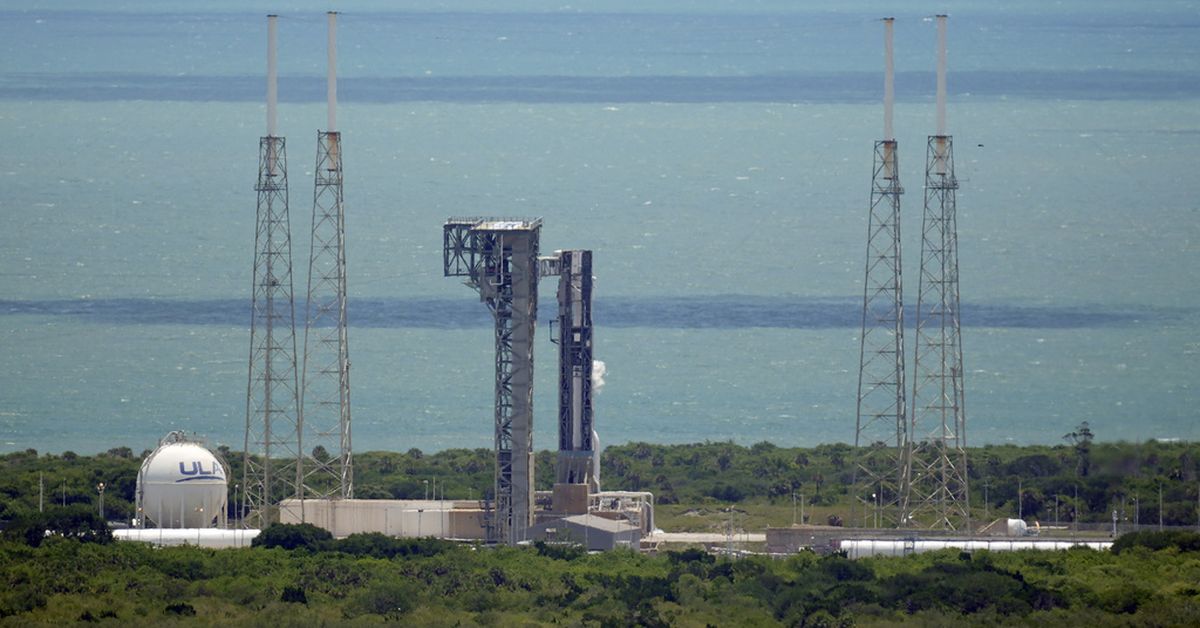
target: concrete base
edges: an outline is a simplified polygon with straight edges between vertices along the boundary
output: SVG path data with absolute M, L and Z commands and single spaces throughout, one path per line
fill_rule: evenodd
M 590 487 L 586 484 L 570 484 L 560 483 L 553 486 L 552 510 L 555 514 L 564 515 L 586 514 L 588 509 Z

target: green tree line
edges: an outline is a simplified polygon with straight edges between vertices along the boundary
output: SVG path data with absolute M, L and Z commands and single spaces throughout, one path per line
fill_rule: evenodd
M 1195 625 L 1200 615 L 1200 535 L 1191 532 L 1127 534 L 1119 551 L 942 552 L 856 561 L 806 552 L 781 559 L 754 557 L 732 560 L 692 549 L 651 556 L 625 551 L 591 554 L 543 544 L 519 548 L 487 548 L 369 534 L 334 540 L 318 528 L 274 525 L 266 530 L 252 548 L 217 550 L 189 547 L 156 548 L 138 543 L 107 543 L 53 536 L 34 547 L 6 535 L 0 542 L 0 625 L 32 625 L 103 621 L 141 625 L 178 623 L 307 625 L 398 621 L 433 626 L 557 625 L 600 626 L 875 626 L 910 622 L 919 625 Z
M 1173 526 L 1200 525 L 1200 444 L 1184 442 L 1094 443 L 1088 438 L 1053 446 L 989 445 L 968 450 L 968 467 L 975 518 L 1016 516 L 1043 521 L 1109 523 L 1114 509 L 1123 523 L 1158 524 Z M 809 448 L 783 448 L 764 441 L 748 447 L 726 442 L 669 445 L 632 443 L 607 447 L 602 454 L 601 477 L 604 488 L 652 491 L 659 505 L 719 503 L 790 503 L 794 494 L 802 494 L 808 505 L 845 508 L 855 499 L 849 492 L 858 450 L 846 444 L 827 444 Z M 105 484 L 105 516 L 116 521 L 133 517 L 137 472 L 142 458 L 124 447 L 93 456 L 44 454 L 31 450 L 0 456 L 0 522 L 25 511 L 51 504 L 85 504 L 98 509 L 100 483 Z M 406 499 L 437 495 L 453 499 L 489 498 L 493 487 L 493 458 L 487 449 L 451 449 L 429 454 L 411 448 L 408 452 L 366 452 L 355 455 L 356 497 Z M 544 451 L 537 454 L 537 489 L 548 490 L 553 482 L 554 453 Z M 230 466 L 230 503 L 242 474 L 242 454 L 220 447 L 219 452 Z

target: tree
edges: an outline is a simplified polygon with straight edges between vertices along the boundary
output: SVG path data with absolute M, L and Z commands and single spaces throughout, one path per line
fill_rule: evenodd
M 85 542 L 105 544 L 111 542 L 113 538 L 107 523 L 89 506 L 82 504 L 73 504 L 65 507 L 57 506 L 48 508 L 45 512 L 27 512 L 16 517 L 4 528 L 3 537 L 37 548 L 47 536 L 58 536 L 75 539 Z
M 1094 436 L 1087 421 L 1084 421 L 1076 427 L 1076 430 L 1063 436 L 1064 440 L 1071 442 L 1074 446 L 1077 457 L 1077 475 L 1084 477 L 1088 476 L 1091 464 L 1090 457 L 1091 444 Z

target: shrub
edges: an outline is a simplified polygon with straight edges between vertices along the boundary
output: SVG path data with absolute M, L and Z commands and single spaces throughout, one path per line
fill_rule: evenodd
M 280 598 L 282 602 L 289 603 L 294 603 L 307 604 L 308 602 L 306 594 L 302 587 L 289 585 L 283 588 Z
M 332 541 L 332 535 L 328 531 L 308 523 L 294 524 L 286 524 L 274 523 L 262 531 L 252 542 L 252 547 L 260 547 L 269 548 L 278 547 L 290 550 L 303 548 L 313 552 L 328 548 Z
M 1193 552 L 1200 551 L 1200 533 L 1181 531 L 1142 531 L 1125 534 L 1114 541 L 1111 549 L 1113 553 L 1117 554 L 1135 547 L 1145 547 L 1155 551 L 1173 547 L 1184 552 Z
M 351 618 L 364 614 L 371 614 L 380 615 L 387 619 L 398 619 L 415 608 L 416 596 L 416 589 L 412 584 L 398 580 L 385 580 L 375 582 L 352 595 L 346 608 L 346 615 Z

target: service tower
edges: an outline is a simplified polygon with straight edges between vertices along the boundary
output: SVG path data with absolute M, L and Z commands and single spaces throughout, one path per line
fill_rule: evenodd
M 512 545 L 524 540 L 532 520 L 534 491 L 532 434 L 533 424 L 533 344 L 537 310 L 538 260 L 541 220 L 460 218 L 451 218 L 444 224 L 443 235 L 444 276 L 467 277 L 467 284 L 476 290 L 494 317 L 495 341 L 495 472 L 494 507 L 487 523 L 489 540 Z

